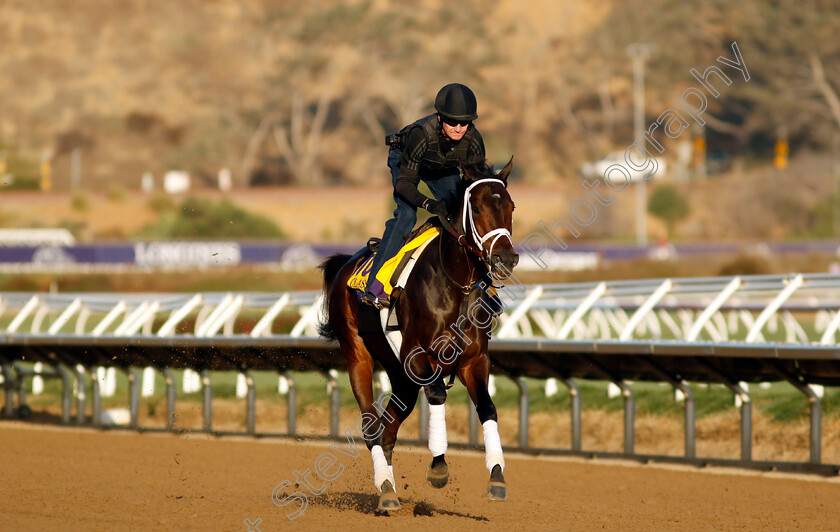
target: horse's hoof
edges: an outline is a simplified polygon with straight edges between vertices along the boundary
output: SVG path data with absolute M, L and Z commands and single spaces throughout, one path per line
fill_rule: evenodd
M 448 466 L 443 455 L 437 457 L 434 457 L 432 462 L 427 469 L 427 480 L 432 487 L 439 489 L 444 487 L 448 484 L 449 476 Z
M 444 468 L 443 471 L 436 471 L 434 468 L 430 467 L 427 470 L 427 480 L 432 487 L 440 489 L 446 486 L 449 479 L 449 475 L 448 468 Z
M 402 508 L 394 489 L 390 482 L 386 480 L 383 484 L 381 490 L 378 507 L 378 511 L 394 511 L 399 510 Z
M 505 483 L 499 482 L 489 481 L 487 485 L 486 495 L 490 500 L 505 501 L 508 499 L 507 489 Z
M 486 491 L 485 493 L 490 500 L 506 501 L 508 497 L 506 486 L 501 467 L 500 465 L 495 465 L 492 470 L 490 478 L 488 482 Z

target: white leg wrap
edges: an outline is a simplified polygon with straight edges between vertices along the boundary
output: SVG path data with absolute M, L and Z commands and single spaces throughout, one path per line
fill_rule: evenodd
M 392 467 L 388 465 L 383 449 L 378 444 L 371 449 L 371 453 L 374 469 L 374 480 L 376 489 L 380 490 L 383 483 L 387 480 L 391 481 L 392 486 L 396 487 Z
M 486 459 L 486 466 L 488 470 L 492 472 L 494 465 L 500 465 L 501 469 L 504 470 L 505 465 L 500 438 L 498 431 L 497 422 L 492 420 L 487 420 L 483 425 L 483 431 Z
M 429 405 L 429 439 L 428 446 L 433 457 L 439 456 L 446 453 L 448 445 L 447 440 L 445 413 L 445 405 Z
M 388 468 L 389 468 L 390 480 L 396 494 L 396 485 L 393 472 L 393 465 L 389 465 Z

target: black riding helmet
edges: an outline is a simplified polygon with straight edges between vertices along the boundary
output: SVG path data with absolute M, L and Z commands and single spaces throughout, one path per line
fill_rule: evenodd
M 469 121 L 477 119 L 477 102 L 474 94 L 467 86 L 457 83 L 445 85 L 438 93 L 435 100 L 435 109 L 443 118 L 447 118 L 452 120 Z

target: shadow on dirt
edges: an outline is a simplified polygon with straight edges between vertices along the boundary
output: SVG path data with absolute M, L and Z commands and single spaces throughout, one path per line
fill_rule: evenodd
M 374 494 L 366 494 L 351 492 L 343 492 L 323 496 L 310 501 L 314 505 L 324 506 L 341 510 L 353 510 L 363 514 L 370 514 L 388 516 L 387 512 L 381 512 L 377 511 L 378 501 L 378 496 Z M 403 509 L 397 513 L 401 516 L 412 512 L 415 517 L 424 516 L 445 515 L 471 519 L 477 521 L 489 521 L 486 517 L 467 514 L 437 508 L 425 502 L 415 502 L 410 499 L 400 499 Z

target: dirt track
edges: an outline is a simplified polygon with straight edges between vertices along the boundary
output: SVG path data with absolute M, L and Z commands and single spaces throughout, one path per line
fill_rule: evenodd
M 403 510 L 393 516 L 376 516 L 369 453 L 360 445 L 358 459 L 336 453 L 346 470 L 319 496 L 310 496 L 308 509 L 292 522 L 284 516 L 297 505 L 282 508 L 272 504 L 272 490 L 296 470 L 313 469 L 316 458 L 327 449 L 327 443 L 239 438 L 218 439 L 201 435 L 179 436 L 156 433 L 109 432 L 28 425 L 12 421 L 0 423 L 0 440 L 3 446 L 1 530 L 248 530 L 243 520 L 262 520 L 258 527 L 261 532 L 283 529 L 405 530 L 437 528 L 443 530 L 590 530 L 594 529 L 649 530 L 837 530 L 840 526 L 840 480 L 786 475 L 709 471 L 563 459 L 537 459 L 509 454 L 505 471 L 512 499 L 504 503 L 486 501 L 482 494 L 487 475 L 481 455 L 450 452 L 452 483 L 442 490 L 433 490 L 424 482 L 424 468 L 429 456 L 426 449 L 398 447 L 394 463 Z

